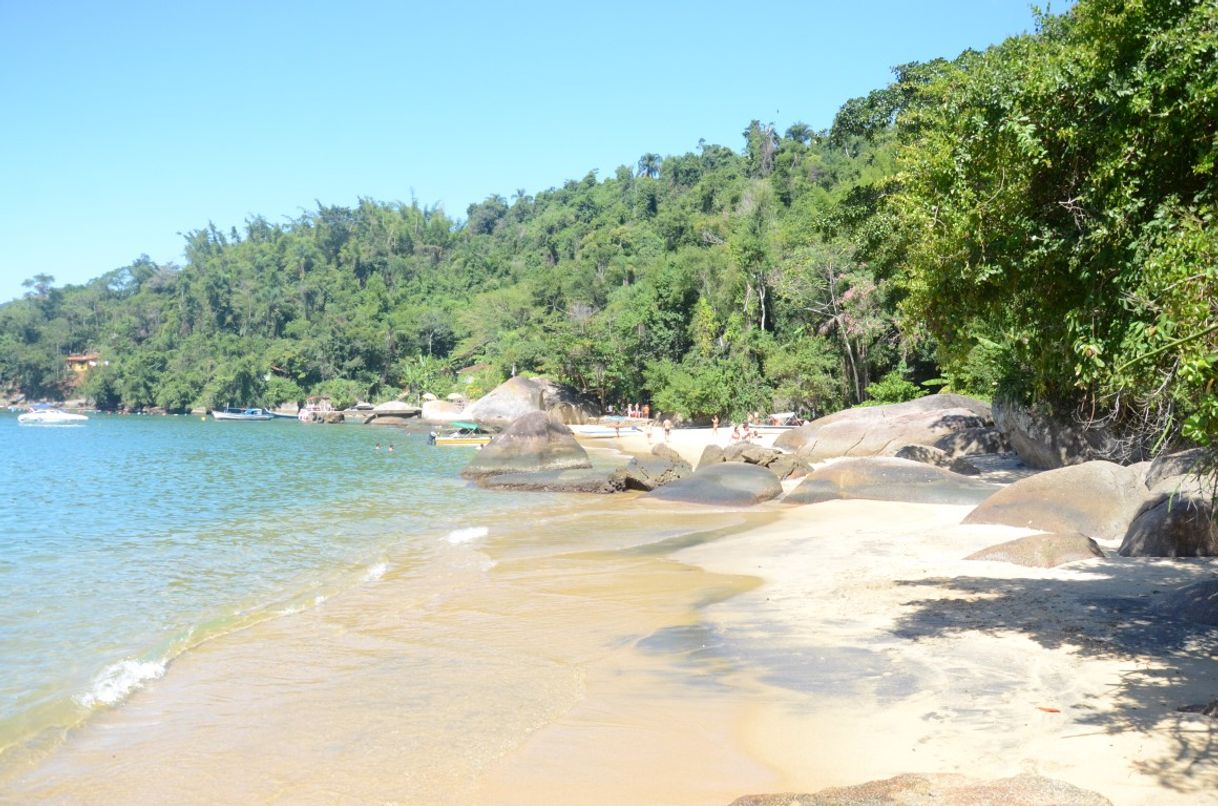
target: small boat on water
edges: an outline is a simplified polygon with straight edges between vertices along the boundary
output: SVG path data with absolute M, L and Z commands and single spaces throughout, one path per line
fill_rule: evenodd
M 490 442 L 493 435 L 475 423 L 469 422 L 452 422 L 456 430 L 448 434 L 439 435 L 432 431 L 431 442 L 439 446 L 477 446 L 484 445 Z
M 18 416 L 18 423 L 24 425 L 70 425 L 82 423 L 88 420 L 87 415 L 66 412 L 48 405 L 38 405 L 23 413 Z
M 220 410 L 212 410 L 211 415 L 215 420 L 240 421 L 262 421 L 274 419 L 274 415 L 261 408 L 253 407 L 230 407 Z

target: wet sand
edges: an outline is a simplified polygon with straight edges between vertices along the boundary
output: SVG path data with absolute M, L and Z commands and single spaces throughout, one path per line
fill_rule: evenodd
M 959 772 L 986 779 L 1033 771 L 1099 792 L 1117 804 L 1218 803 L 1215 721 L 1173 709 L 1217 697 L 1218 641 L 1213 630 L 1164 628 L 1141 607 L 1160 589 L 1218 571 L 1215 561 L 1092 560 L 1049 571 L 961 559 L 977 549 L 1026 533 L 1005 527 L 957 525 L 968 508 L 855 501 L 720 513 L 625 496 L 591 497 L 525 524 L 491 524 L 487 538 L 440 547 L 424 561 L 399 560 L 380 578 L 309 609 L 213 641 L 174 662 L 167 675 L 87 725 L 53 755 L 0 787 L 4 801 L 120 803 L 725 803 L 748 792 L 812 791 L 910 772 Z

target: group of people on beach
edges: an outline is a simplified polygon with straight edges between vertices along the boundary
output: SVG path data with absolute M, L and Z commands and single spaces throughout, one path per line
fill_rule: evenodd
M 650 404 L 646 403 L 640 404 L 631 402 L 626 404 L 625 409 L 627 418 L 636 419 L 651 419 Z

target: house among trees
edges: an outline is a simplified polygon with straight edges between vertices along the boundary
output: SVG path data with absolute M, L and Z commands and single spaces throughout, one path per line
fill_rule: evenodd
M 93 353 L 67 355 L 66 360 L 69 370 L 79 378 L 88 372 L 90 368 L 98 366 L 100 358 L 98 354 Z

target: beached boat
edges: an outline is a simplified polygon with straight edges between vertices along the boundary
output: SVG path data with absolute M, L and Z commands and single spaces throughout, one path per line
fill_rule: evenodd
M 78 424 L 88 420 L 87 415 L 66 412 L 50 406 L 36 406 L 17 417 L 19 424 L 28 425 L 63 425 Z
M 215 420 L 238 421 L 264 421 L 273 419 L 274 415 L 261 408 L 252 407 L 248 408 L 236 407 L 227 407 L 222 410 L 212 410 L 211 415 Z
M 431 440 L 433 444 L 443 446 L 475 446 L 484 445 L 490 442 L 493 435 L 475 423 L 469 422 L 455 422 L 451 424 L 457 429 L 451 433 L 440 435 L 432 433 Z

